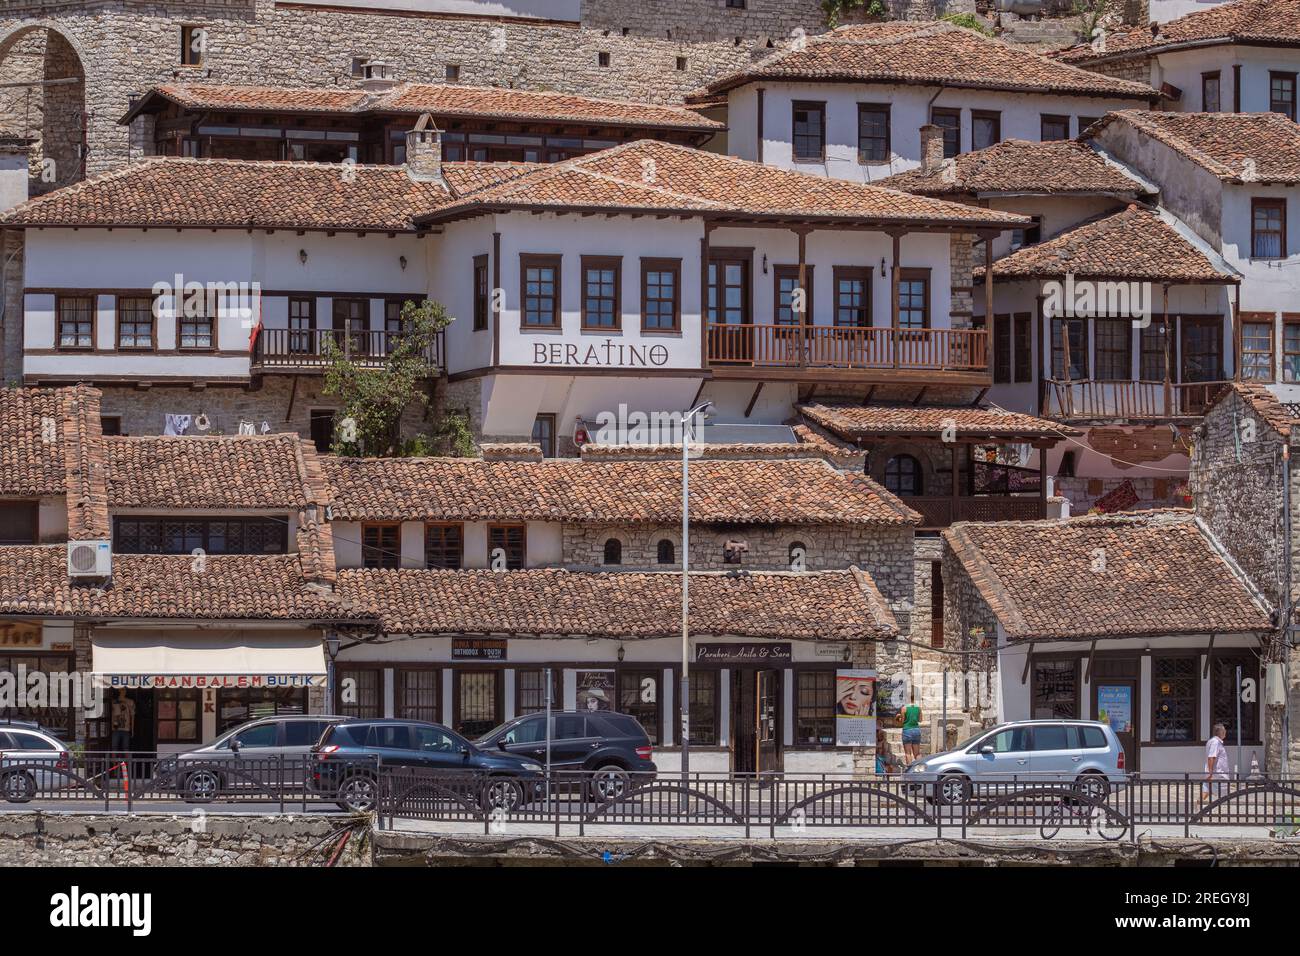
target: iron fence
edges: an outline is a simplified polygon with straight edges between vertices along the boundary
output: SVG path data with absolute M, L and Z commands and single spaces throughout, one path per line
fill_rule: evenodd
M 29 754 L 0 754 L 0 806 L 50 802 L 59 805 L 131 810 L 142 805 L 179 802 L 197 807 L 215 804 L 259 805 L 278 812 L 304 811 L 311 805 L 337 805 L 339 795 L 332 785 L 323 789 L 316 778 L 319 762 L 311 754 L 278 754 L 251 757 L 244 753 L 167 755 L 145 753 L 63 752 L 46 757 Z M 369 768 L 373 777 L 378 777 L 378 760 L 362 758 L 355 762 L 357 769 Z
M 399 820 L 440 824 L 470 824 L 490 834 L 523 824 L 544 825 L 559 836 L 564 828 L 585 835 L 589 828 L 632 830 L 661 827 L 742 830 L 745 836 L 832 830 L 923 829 L 937 836 L 966 836 L 971 829 L 1035 831 L 1049 838 L 1069 829 L 1110 840 L 1135 839 L 1145 827 L 1181 827 L 1187 836 L 1193 827 L 1220 826 L 1267 828 L 1278 836 L 1300 835 L 1300 780 L 1246 777 L 1204 782 L 1200 775 L 1065 779 L 1054 775 L 1023 775 L 960 781 L 957 789 L 923 775 L 865 776 L 810 774 L 730 775 L 665 773 L 621 780 L 612 790 L 598 774 L 557 771 L 544 780 L 516 781 L 518 788 L 503 790 L 497 777 L 402 768 L 381 769 L 377 809 L 378 827 L 392 830 Z

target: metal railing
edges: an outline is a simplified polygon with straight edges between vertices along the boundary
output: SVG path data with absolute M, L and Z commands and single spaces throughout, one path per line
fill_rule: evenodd
M 142 805 L 179 802 L 197 807 L 226 803 L 261 805 L 279 812 L 305 811 L 308 805 L 338 804 L 338 795 L 333 785 L 321 790 L 314 775 L 319 765 L 315 757 L 305 754 L 256 756 L 213 753 L 178 755 L 131 753 L 82 752 L 36 757 L 29 754 L 0 754 L 0 808 L 19 806 L 35 802 L 91 808 L 132 810 Z M 355 764 L 377 776 L 378 760 L 362 758 Z
M 1150 381 L 1105 381 L 1095 380 L 1067 381 L 1047 379 L 1043 415 L 1068 422 L 1102 419 L 1133 420 L 1153 420 L 1200 417 L 1226 382 L 1169 383 Z
M 890 327 L 845 327 L 815 324 L 799 325 L 711 324 L 707 331 L 707 355 L 709 364 L 791 368 L 814 367 L 853 369 L 920 369 L 940 371 L 988 371 L 988 336 L 984 330 L 956 329 L 897 329 Z
M 976 522 L 1038 520 L 1046 517 L 1046 504 L 1038 494 L 1020 496 L 1010 495 L 950 496 L 902 496 L 903 502 L 922 516 L 921 530 L 945 528 L 958 521 L 972 521 Z
M 322 370 L 329 366 L 331 346 L 346 358 L 363 365 L 381 366 L 403 333 L 386 331 L 328 329 L 263 328 L 259 329 L 253 346 L 252 367 L 264 369 Z M 426 359 L 438 369 L 444 368 L 445 338 L 443 332 L 439 330 L 436 340 L 426 353 Z
M 1047 839 L 1069 829 L 1109 840 L 1136 839 L 1142 827 L 1180 827 L 1188 837 L 1193 827 L 1222 826 L 1266 828 L 1281 836 L 1300 835 L 1300 780 L 1236 778 L 1204 785 L 1203 776 L 1144 778 L 1134 774 L 1112 782 L 1103 777 L 1069 779 L 1051 774 L 980 778 L 952 787 L 924 775 L 875 776 L 786 774 L 754 775 L 665 773 L 623 780 L 612 793 L 596 773 L 553 772 L 548 781 L 523 782 L 512 805 L 503 804 L 491 788 L 500 778 L 404 768 L 381 770 L 377 818 L 380 829 L 394 829 L 396 821 L 469 824 L 488 834 L 527 824 L 544 826 L 559 836 L 565 827 L 583 836 L 590 829 L 698 828 L 743 831 L 744 836 L 794 834 L 820 829 L 917 829 L 963 837 L 972 829 L 1036 830 Z

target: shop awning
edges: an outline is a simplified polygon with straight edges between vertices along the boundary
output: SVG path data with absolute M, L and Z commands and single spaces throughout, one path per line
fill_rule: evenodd
M 139 634 L 100 634 L 92 638 L 92 669 L 106 687 L 255 688 L 325 686 L 327 674 L 322 639 L 313 635 L 253 636 L 243 633 L 228 635 L 190 634 L 179 636 Z

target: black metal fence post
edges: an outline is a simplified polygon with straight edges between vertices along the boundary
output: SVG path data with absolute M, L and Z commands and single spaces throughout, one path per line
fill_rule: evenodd
M 1184 834 L 1185 838 L 1190 838 L 1190 825 L 1192 809 L 1192 798 L 1190 774 L 1185 774 L 1184 794 L 1185 798 L 1183 809 L 1184 829 Z

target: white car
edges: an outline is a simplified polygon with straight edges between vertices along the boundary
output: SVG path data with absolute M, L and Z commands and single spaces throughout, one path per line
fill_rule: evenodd
M 57 770 L 69 770 L 71 766 L 71 755 L 66 744 L 47 731 L 34 725 L 5 723 L 0 725 L 0 798 L 11 803 L 27 803 L 40 793 L 46 793 L 66 786 L 71 779 Z M 42 770 L 43 765 L 58 769 Z

